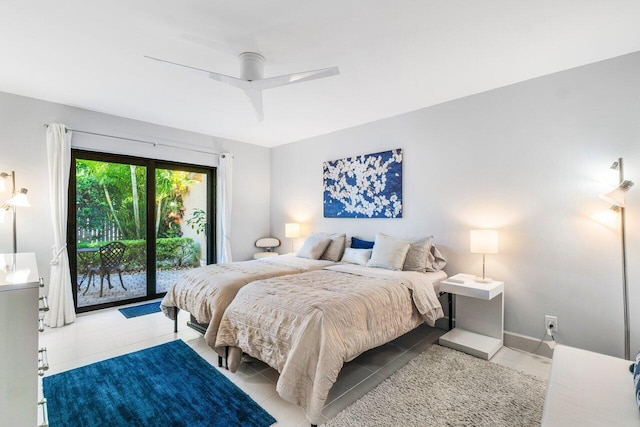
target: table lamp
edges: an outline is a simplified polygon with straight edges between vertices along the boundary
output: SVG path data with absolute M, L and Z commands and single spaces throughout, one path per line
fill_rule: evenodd
M 293 239 L 300 237 L 300 224 L 298 223 L 286 223 L 285 226 L 285 237 L 291 239 L 291 252 L 293 252 Z
M 498 253 L 498 234 L 496 230 L 470 230 L 470 253 L 480 253 L 483 255 L 482 270 L 482 277 L 476 277 L 476 282 L 484 283 L 488 283 L 492 281 L 492 279 L 485 276 L 485 255 L 488 254 Z

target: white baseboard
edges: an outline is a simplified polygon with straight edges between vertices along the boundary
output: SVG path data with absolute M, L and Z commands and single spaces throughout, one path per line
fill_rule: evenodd
M 535 354 L 552 359 L 553 351 L 545 342 L 540 345 L 540 339 L 516 333 L 505 331 L 503 336 L 504 346 L 505 346 Z M 435 327 L 444 330 L 448 330 L 448 317 L 444 317 L 436 321 Z
M 516 333 L 505 331 L 504 334 L 504 345 L 513 348 L 539 355 L 548 358 L 552 358 L 553 352 L 544 341 L 540 346 L 540 339 Z

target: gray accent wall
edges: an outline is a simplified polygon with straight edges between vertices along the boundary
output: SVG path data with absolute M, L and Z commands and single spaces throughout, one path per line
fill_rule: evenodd
M 494 228 L 499 230 L 499 254 L 487 256 L 487 275 L 505 282 L 505 330 L 537 339 L 543 338 L 545 314 L 558 316 L 557 342 L 616 356 L 623 356 L 623 326 L 620 239 L 616 226 L 606 226 L 591 217 L 609 207 L 597 196 L 615 187 L 618 175 L 608 168 L 617 157 L 625 158 L 627 177 L 637 183 L 628 196 L 627 227 L 633 355 L 640 347 L 640 53 L 636 53 L 562 72 L 341 131 L 273 148 L 271 152 L 271 234 L 284 240 L 282 251 L 290 250 L 290 240 L 284 238 L 284 223 L 297 221 L 303 223 L 303 236 L 313 231 L 341 232 L 372 240 L 378 231 L 409 238 L 431 235 L 450 261 L 445 271 L 451 275 L 462 272 L 481 274 L 481 255 L 469 253 L 469 229 Z M 403 173 L 403 219 L 323 219 L 322 162 L 396 148 L 402 148 L 404 156 Z M 299 248 L 302 238 L 294 242 Z
M 0 171 L 16 170 L 17 186 L 28 188 L 31 208 L 18 209 L 18 252 L 36 252 L 40 275 L 48 279 L 53 241 L 49 199 L 46 145 L 44 124 L 54 122 L 63 123 L 72 128 L 156 142 L 169 145 L 179 145 L 207 151 L 232 153 L 234 157 L 233 187 L 232 253 L 235 260 L 249 260 L 256 251 L 254 245 L 255 239 L 269 235 L 270 179 L 270 149 L 254 145 L 233 141 L 67 106 L 0 92 Z M 218 156 L 168 147 L 146 145 L 132 142 L 76 133 L 72 136 L 72 146 L 91 150 L 181 162 L 199 165 L 218 166 Z M 7 223 L 0 224 L 0 253 L 12 252 L 10 215 L 6 216 Z M 8 193 L 0 194 L 0 200 L 6 201 Z

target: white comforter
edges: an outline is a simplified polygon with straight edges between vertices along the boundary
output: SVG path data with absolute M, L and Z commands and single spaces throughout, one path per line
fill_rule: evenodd
M 227 309 L 220 323 L 216 345 L 238 347 L 244 352 L 269 364 L 281 373 L 277 385 L 277 391 L 282 398 L 303 407 L 311 423 L 317 424 L 320 420 L 320 412 L 344 362 L 352 360 L 363 352 L 392 340 L 418 326 L 424 321 L 431 325 L 444 314 L 435 292 L 433 282 L 447 278 L 444 273 L 395 272 L 352 265 L 336 265 L 322 270 L 254 282 L 242 288 Z
M 240 288 L 252 281 L 285 275 L 301 273 L 325 267 L 334 263 L 330 261 L 305 259 L 291 255 L 284 255 L 264 258 L 257 260 L 237 262 L 222 264 L 214 264 L 188 271 L 180 277 L 167 293 L 161 303 L 162 310 L 169 318 L 174 319 L 174 307 L 187 311 L 200 323 L 209 324 L 204 337 L 209 346 L 214 347 L 219 323 L 224 311 L 234 298 Z

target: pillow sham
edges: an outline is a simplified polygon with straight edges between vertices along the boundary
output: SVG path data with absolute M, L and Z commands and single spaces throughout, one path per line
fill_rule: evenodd
M 316 234 L 324 235 L 330 238 L 330 242 L 328 246 L 320 258 L 320 259 L 325 260 L 336 262 L 340 261 L 343 255 L 345 249 L 346 235 L 343 233 L 336 233 L 332 234 L 326 233 L 318 233 Z
M 441 270 L 447 265 L 447 261 L 443 254 L 438 249 L 435 244 L 432 244 L 428 256 L 427 261 L 426 272 L 436 272 Z
M 331 241 L 329 237 L 317 234 L 312 234 L 307 238 L 302 246 L 296 255 L 296 256 L 309 259 L 318 260 L 324 252 L 329 245 Z
M 404 264 L 405 259 L 410 246 L 409 242 L 386 235 L 382 233 L 377 233 L 370 260 L 366 264 L 367 267 L 376 267 L 391 270 L 401 270 Z
M 402 270 L 406 271 L 426 272 L 428 259 L 433 241 L 433 236 L 425 238 L 410 242 L 410 247 L 407 253 Z
M 351 242 L 351 248 L 362 249 L 372 249 L 374 246 L 374 242 L 370 241 L 362 240 L 355 237 L 352 237 Z
M 364 249 L 350 248 L 346 248 L 342 257 L 341 261 L 343 262 L 361 265 L 366 267 L 367 261 L 371 258 L 372 249 Z

